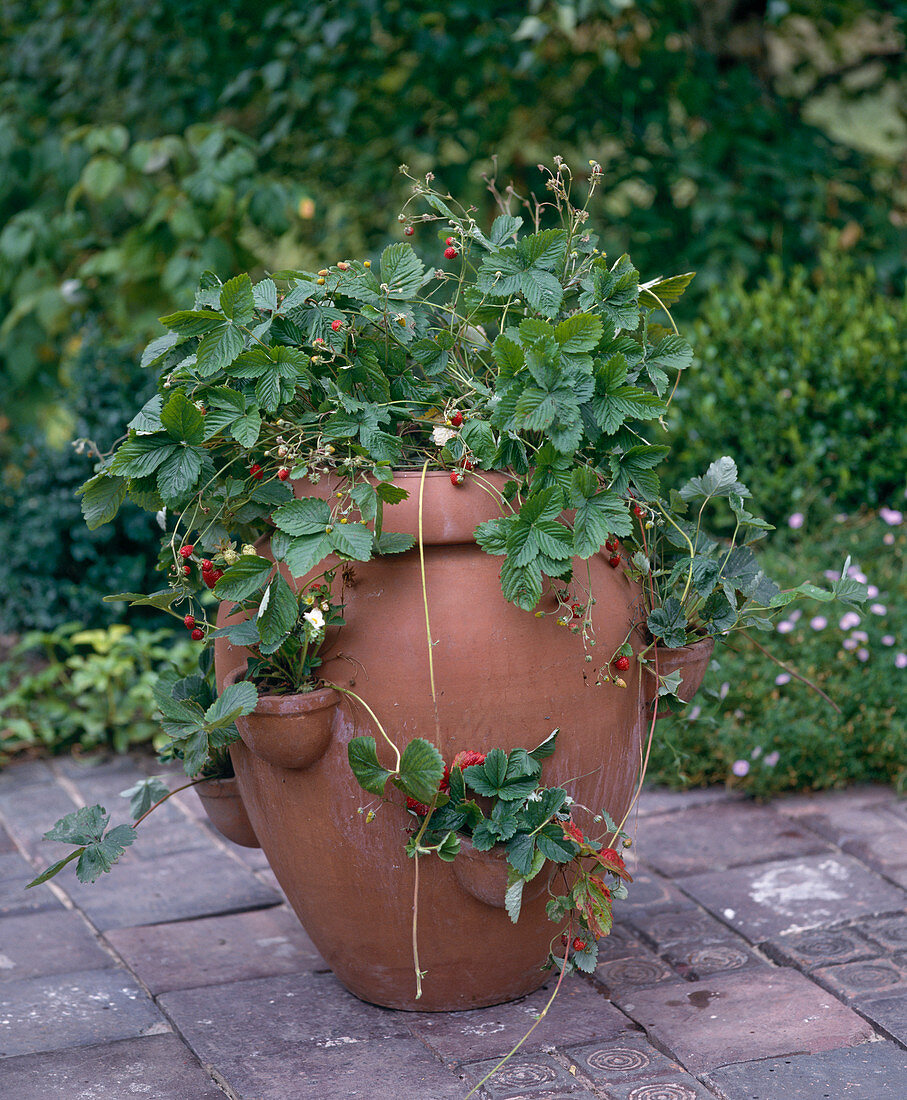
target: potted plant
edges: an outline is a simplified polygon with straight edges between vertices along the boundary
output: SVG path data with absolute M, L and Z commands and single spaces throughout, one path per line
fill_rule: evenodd
M 444 266 L 427 269 L 407 240 L 388 246 L 378 262 L 342 260 L 316 271 L 281 271 L 263 279 L 203 277 L 193 307 L 161 319 L 168 332 L 149 345 L 142 362 L 159 373 L 159 393 L 136 414 L 124 439 L 83 488 L 83 510 L 91 527 L 111 520 L 126 494 L 163 520 L 162 591 L 120 596 L 179 617 L 216 665 L 220 696 L 199 700 L 199 685 L 163 683 L 157 703 L 190 778 L 229 760 L 251 829 L 310 935 L 343 982 L 367 1000 L 396 1007 L 447 1009 L 489 1004 L 528 992 L 542 983 L 541 962 L 589 967 L 627 877 L 617 854 L 659 708 L 672 697 L 686 698 L 714 640 L 736 629 L 761 629 L 796 595 L 854 600 L 862 595 L 845 574 L 826 591 L 807 585 L 782 593 L 763 575 L 749 545 L 769 527 L 752 513 L 732 459 L 723 457 L 676 493 L 665 494 L 658 473 L 668 449 L 650 441 L 693 354 L 669 313 L 693 275 L 641 281 L 629 258 L 607 259 L 587 226 L 589 201 L 602 182 L 598 164 L 585 175 L 582 206 L 570 168 L 559 157 L 545 177 L 550 199 L 523 203 L 508 189 L 495 222 L 486 229 L 424 177 L 400 217 L 405 237 L 435 229 Z M 90 832 L 58 824 L 51 836 L 80 843 L 86 876 L 106 868 L 129 833 L 98 831 L 104 813 L 97 807 Z M 731 539 L 710 537 L 702 526 L 707 504 L 725 500 L 736 521 Z M 436 854 L 430 872 L 419 877 L 420 859 Z M 416 879 L 413 906 L 401 899 Z

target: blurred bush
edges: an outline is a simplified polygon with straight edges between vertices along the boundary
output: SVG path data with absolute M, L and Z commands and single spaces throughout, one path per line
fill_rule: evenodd
M 34 428 L 24 435 L 2 472 L 0 483 L 0 617 L 4 633 L 51 629 L 73 619 L 94 627 L 125 617 L 125 605 L 102 603 L 102 596 L 113 592 L 151 589 L 161 534 L 152 516 L 127 502 L 113 523 L 89 532 L 82 518 L 76 489 L 92 475 L 95 461 L 86 446 L 81 452 L 69 442 L 53 447 L 44 433 Z M 123 433 L 125 423 L 155 390 L 129 352 L 105 346 L 95 325 L 85 326 L 69 372 L 60 385 L 70 419 L 62 427 L 64 438 L 89 437 L 106 449 Z
M 156 707 L 152 691 L 162 664 L 172 662 L 183 676 L 195 669 L 196 648 L 184 637 L 175 637 L 172 629 L 133 631 L 121 623 L 102 630 L 86 630 L 78 623 L 67 623 L 50 632 L 28 632 L 5 663 L 0 664 L 0 764 L 21 751 L 40 747 L 51 752 L 105 748 L 125 753 L 130 747 L 162 737 L 159 723 L 151 718 Z
M 735 456 L 744 482 L 755 489 L 767 518 L 780 525 L 796 510 L 814 518 L 833 512 L 879 507 L 904 492 L 907 463 L 907 298 L 882 295 L 874 272 L 839 253 L 827 251 L 815 272 L 797 266 L 788 277 L 775 261 L 770 274 L 749 291 L 738 277 L 706 298 L 690 333 L 699 361 L 683 380 L 690 397 L 680 388 L 670 416 L 672 460 L 678 464 L 678 478 L 695 475 L 719 453 Z
M 851 574 L 869 585 L 870 597 L 861 615 L 827 603 L 792 612 L 778 623 L 775 635 L 758 634 L 758 641 L 788 668 L 780 668 L 744 638 L 732 643 L 738 653 L 723 647 L 719 663 L 713 662 L 703 688 L 681 718 L 675 715 L 658 722 L 648 777 L 650 782 L 678 786 L 725 783 L 762 797 L 789 790 L 823 789 L 868 782 L 894 783 L 899 789 L 907 788 L 907 524 L 898 508 L 885 509 L 880 516 L 864 515 L 809 531 L 809 540 L 789 535 L 765 557 L 765 568 L 785 587 L 832 570 L 839 576 L 847 554 L 852 555 Z M 794 670 L 814 683 L 839 706 L 839 712 L 786 669 Z

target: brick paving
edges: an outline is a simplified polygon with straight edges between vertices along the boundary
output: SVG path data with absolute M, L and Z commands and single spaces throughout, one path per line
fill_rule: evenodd
M 225 1095 L 236 1100 L 461 1100 L 531 1026 L 552 986 L 510 1005 L 445 1015 L 395 1012 L 364 1004 L 341 988 L 286 905 L 261 852 L 232 846 L 208 826 L 191 791 L 176 798 L 103 884 L 83 888 L 68 870 L 51 885 L 24 893 L 24 883 L 55 856 L 40 835 L 75 806 L 100 799 L 112 810 L 118 793 L 149 772 L 153 761 L 137 756 L 87 763 L 34 761 L 0 771 L 0 1096 L 14 1098 L 206 1100 Z M 634 819 L 632 898 L 616 906 L 616 932 L 604 942 L 595 975 L 568 977 L 551 1011 L 516 1055 L 476 1094 L 483 1100 L 813 1100 L 844 1095 L 873 1100 L 907 1096 L 907 806 L 886 787 L 786 797 L 760 806 L 722 790 L 646 793 Z

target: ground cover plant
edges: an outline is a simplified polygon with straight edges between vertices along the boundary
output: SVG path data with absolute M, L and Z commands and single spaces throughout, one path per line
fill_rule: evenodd
M 763 654 L 743 641 L 731 651 L 726 646 L 708 673 L 703 689 L 682 715 L 666 718 L 652 753 L 650 780 L 677 787 L 725 782 L 755 795 L 768 796 L 788 790 L 824 789 L 866 782 L 893 783 L 899 790 L 907 786 L 907 530 L 902 501 L 880 511 L 833 518 L 803 538 L 802 514 L 792 513 L 790 535 L 765 553 L 773 573 L 782 582 L 805 569 L 831 573 L 842 551 L 852 555 L 851 574 L 868 585 L 869 599 L 859 611 L 806 603 L 780 619 L 771 635 L 758 635 L 758 641 L 785 665 L 768 672 Z M 798 672 L 814 683 L 837 705 L 838 711 L 797 678 Z

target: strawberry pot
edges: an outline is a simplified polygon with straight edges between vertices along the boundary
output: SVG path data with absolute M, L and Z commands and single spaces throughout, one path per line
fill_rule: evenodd
M 620 820 L 632 799 L 653 684 L 634 659 L 623 688 L 596 685 L 580 639 L 549 616 L 538 619 L 507 602 L 500 591 L 499 560 L 483 552 L 472 538 L 476 525 L 499 514 L 495 497 L 475 478 L 456 488 L 444 470 L 425 475 L 421 518 L 436 704 L 432 698 L 419 549 L 362 563 L 345 563 L 337 575 L 346 624 L 324 650 L 323 681 L 336 687 L 304 695 L 264 698 L 255 713 L 237 722 L 243 740 L 230 747 L 237 783 L 255 835 L 301 923 L 342 983 L 361 999 L 393 1008 L 439 1011 L 487 1006 L 527 994 L 542 984 L 547 974 L 540 969 L 559 930 L 546 916 L 547 889 L 528 890 L 517 925 L 512 923 L 497 895 L 507 876 L 502 861 L 489 852 L 458 856 L 452 863 L 420 858 L 417 927 L 424 995 L 416 1001 L 412 952 L 414 862 L 403 849 L 415 822 L 400 793 L 391 789 L 384 803 L 361 790 L 348 764 L 347 745 L 355 736 L 375 736 L 382 756 L 382 740 L 367 710 L 348 691 L 367 703 L 399 749 L 416 736 L 436 743 L 446 761 L 462 750 L 531 748 L 559 729 L 557 750 L 544 764 L 544 783 L 563 785 L 576 802 Z M 600 554 L 589 560 L 597 650 L 606 661 L 641 615 L 641 594 L 636 584 Z M 385 512 L 385 529 L 419 535 L 420 473 L 401 472 L 394 479 L 411 495 Z M 221 637 L 215 645 L 219 684 L 242 674 L 248 653 Z M 539 609 L 554 611 L 554 597 L 545 596 Z M 330 479 L 323 479 L 318 494 L 331 492 Z

